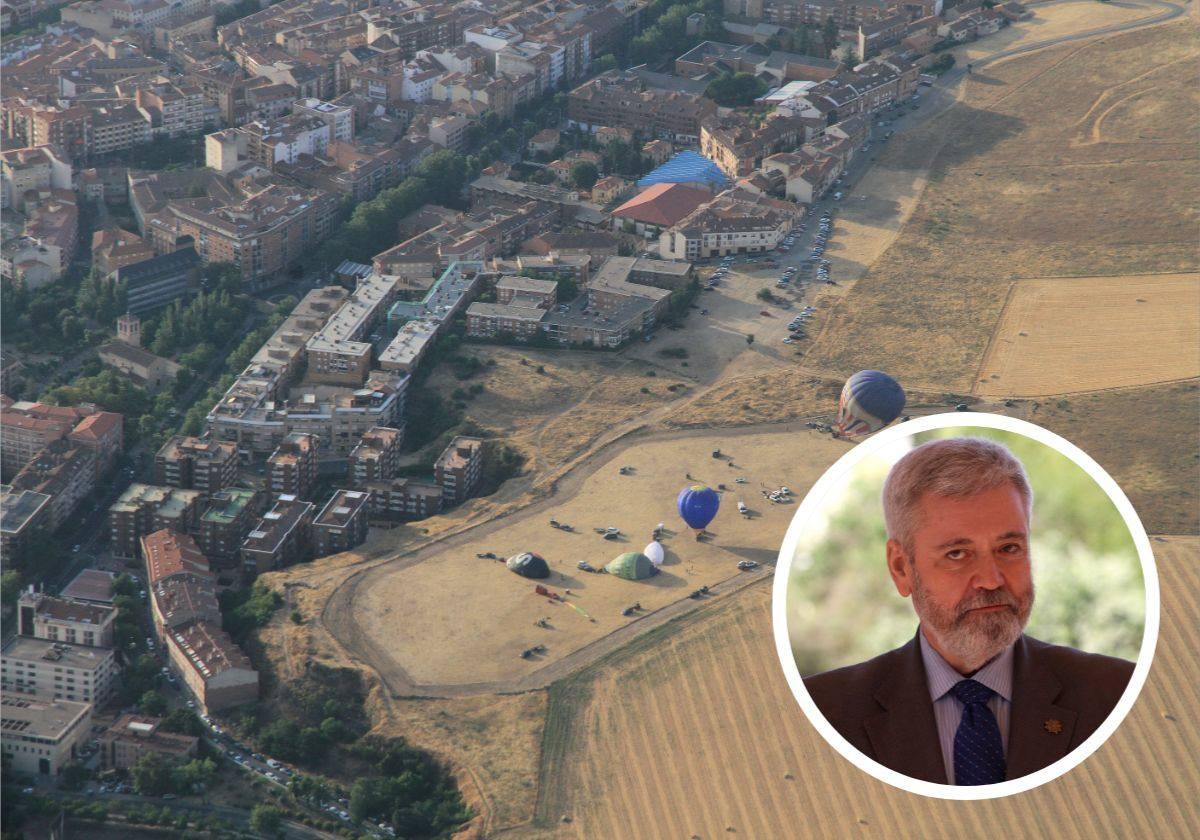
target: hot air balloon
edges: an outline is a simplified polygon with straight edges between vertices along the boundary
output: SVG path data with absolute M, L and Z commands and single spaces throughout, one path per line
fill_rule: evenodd
M 635 552 L 625 552 L 604 567 L 609 574 L 628 580 L 640 580 L 648 578 L 658 573 L 658 568 L 643 554 Z
M 701 532 L 714 518 L 718 512 L 720 501 L 720 495 L 711 488 L 704 485 L 692 485 L 683 489 L 678 496 L 677 505 L 681 517 L 689 527 Z
M 657 541 L 652 541 L 644 549 L 643 553 L 655 566 L 659 566 L 664 562 L 665 554 L 662 544 Z
M 538 555 L 530 552 L 524 552 L 511 556 L 505 563 L 509 570 L 523 577 L 539 579 L 550 577 L 550 569 L 546 561 Z
M 840 396 L 837 420 L 834 427 L 839 434 L 851 436 L 866 434 L 879 430 L 897 418 L 903 410 L 906 402 L 906 396 L 901 386 L 890 376 L 877 370 L 864 370 L 854 374 L 846 382 Z

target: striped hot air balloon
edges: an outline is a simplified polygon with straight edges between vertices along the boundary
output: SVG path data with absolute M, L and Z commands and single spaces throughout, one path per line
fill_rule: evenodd
M 906 403 L 906 396 L 901 386 L 888 374 L 875 370 L 864 370 L 854 374 L 846 382 L 841 393 L 835 430 L 842 435 L 853 436 L 866 434 L 879 430 L 897 418 L 903 410 Z

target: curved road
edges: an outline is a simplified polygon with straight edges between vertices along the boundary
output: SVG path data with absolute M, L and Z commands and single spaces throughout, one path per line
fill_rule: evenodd
M 414 550 L 388 559 L 370 560 L 339 584 L 322 609 L 319 621 L 349 659 L 374 670 L 392 697 L 445 697 L 492 693 L 520 692 L 542 688 L 596 661 L 639 635 L 702 606 L 706 601 L 686 598 L 625 625 L 606 636 L 519 679 L 497 682 L 449 685 L 423 685 L 415 683 L 393 659 L 386 644 L 359 625 L 353 603 L 360 586 L 371 584 L 375 576 L 415 565 L 435 555 L 458 548 L 473 539 L 524 518 L 541 513 L 573 496 L 602 459 L 608 459 L 637 442 L 713 435 L 712 429 L 644 434 L 653 418 L 647 417 L 581 456 L 559 480 L 553 483 L 550 496 L 490 520 L 465 527 Z M 1159 15 L 1022 45 L 971 62 L 974 68 L 1057 45 L 1158 25 L 1187 14 L 1184 6 L 1165 0 L 1144 0 L 1144 4 L 1163 8 Z M 932 119 L 958 101 L 958 92 L 952 90 L 967 74 L 965 67 L 957 67 L 945 75 L 932 92 L 941 94 L 934 107 L 924 110 L 923 118 Z M 755 572 L 738 574 L 713 588 L 713 595 L 729 593 L 769 577 L 773 566 L 765 566 Z M 766 424 L 719 432 L 729 437 L 803 428 L 803 420 L 782 424 Z M 1042 6 L 1067 0 L 1050 0 Z

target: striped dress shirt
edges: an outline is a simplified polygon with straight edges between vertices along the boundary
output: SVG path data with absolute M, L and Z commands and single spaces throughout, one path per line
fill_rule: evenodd
M 954 765 L 954 741 L 963 713 L 963 705 L 949 691 L 965 677 L 947 663 L 927 641 L 922 630 L 918 636 L 937 728 L 948 784 L 955 784 Z M 1006 757 L 1012 701 L 1013 662 L 1014 648 L 1011 644 L 970 677 L 996 692 L 987 704 L 998 725 Z

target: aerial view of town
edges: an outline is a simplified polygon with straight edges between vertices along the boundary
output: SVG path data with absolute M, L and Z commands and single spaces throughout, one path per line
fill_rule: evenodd
M 0 4 L 0 510 L 3 838 L 616 838 L 953 837 L 1004 823 L 1014 836 L 1185 837 L 1197 829 L 1200 587 L 1200 292 L 1199 3 L 1182 0 L 3 0 Z M 1025 803 L 921 800 L 856 773 L 797 713 L 771 637 L 771 579 L 797 500 L 856 442 L 833 428 L 844 383 L 859 371 L 881 371 L 907 395 L 901 419 L 956 410 L 1012 415 L 1051 429 L 1087 451 L 1121 484 L 1151 536 L 1162 586 L 1162 629 L 1154 671 L 1123 729 L 1078 772 L 1028 794 Z M 1084 810 L 1049 835 L 1040 815 L 1119 799 L 1119 819 Z

